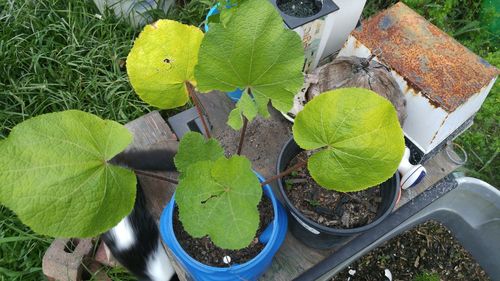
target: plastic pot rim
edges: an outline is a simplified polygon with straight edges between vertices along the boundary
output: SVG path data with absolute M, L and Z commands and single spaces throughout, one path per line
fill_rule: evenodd
M 400 179 L 399 173 L 396 171 L 392 177 L 385 181 L 391 181 L 394 177 L 396 188 L 396 192 L 393 197 L 393 199 L 389 207 L 386 211 L 375 220 L 363 226 L 348 229 L 334 228 L 325 226 L 318 223 L 310 219 L 302 214 L 291 202 L 285 192 L 283 184 L 283 180 L 281 177 L 278 181 L 279 190 L 285 202 L 285 205 L 290 213 L 308 225 L 322 232 L 335 235 L 340 235 L 347 236 L 364 232 L 372 228 L 377 225 L 387 217 L 391 213 L 395 206 L 400 193 L 401 193 L 401 189 L 399 185 Z M 283 171 L 280 168 L 280 164 L 285 152 L 291 143 L 295 143 L 293 135 L 284 145 L 280 152 L 279 157 L 277 163 L 277 172 L 279 173 Z M 304 150 L 299 147 L 302 152 Z
M 218 267 L 207 265 L 191 257 L 183 248 L 180 244 L 173 230 L 173 227 L 167 226 L 167 231 L 166 235 L 170 235 L 174 238 L 172 240 L 175 245 L 180 250 L 180 254 L 184 255 L 188 262 L 193 263 L 195 266 L 207 271 L 218 272 L 225 272 L 229 270 L 235 270 L 242 269 L 253 262 L 262 259 L 271 252 L 273 241 L 277 240 L 279 234 L 278 227 L 279 229 L 278 216 L 278 202 L 275 195 L 272 193 L 272 189 L 269 184 L 262 187 L 264 192 L 262 196 L 266 196 L 266 191 L 273 196 L 268 196 L 272 203 L 273 207 L 274 217 L 271 223 L 273 224 L 273 230 L 269 241 L 257 255 L 245 263 L 232 265 L 229 267 Z M 171 225 L 174 221 L 169 217 L 173 217 L 173 207 L 171 216 L 167 216 L 170 212 L 166 206 L 160 218 L 160 225 L 167 224 Z M 260 182 L 266 180 L 259 174 L 255 172 Z M 177 256 L 177 249 L 171 249 L 175 256 Z M 175 202 L 175 192 L 170 200 Z

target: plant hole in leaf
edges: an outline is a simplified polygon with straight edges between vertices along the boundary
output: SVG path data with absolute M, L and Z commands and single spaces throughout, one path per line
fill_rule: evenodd
M 80 241 L 80 240 L 76 238 L 71 238 L 73 239 L 69 239 L 65 246 L 64 251 L 67 253 L 73 253 L 76 248 L 78 245 Z
M 201 201 L 201 204 L 205 204 L 211 199 L 219 197 L 219 195 L 211 195 L 210 197 L 203 201 Z

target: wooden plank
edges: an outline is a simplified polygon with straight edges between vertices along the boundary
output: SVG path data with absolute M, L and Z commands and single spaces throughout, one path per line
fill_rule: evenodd
M 166 123 L 158 112 L 154 111 L 140 118 L 126 124 L 125 127 L 131 131 L 134 137 L 133 142 L 126 150 L 139 149 L 152 149 L 164 147 L 168 147 L 171 145 L 176 145 L 177 139 Z M 151 211 L 155 218 L 158 219 L 164 207 L 170 199 L 175 189 L 175 186 L 167 182 L 144 176 L 139 176 L 140 183 L 144 190 Z M 165 175 L 171 178 L 176 178 L 178 173 L 172 172 L 168 173 L 156 173 Z
M 165 147 L 169 147 L 169 145 L 176 145 L 177 139 L 159 113 L 155 111 L 141 117 L 125 125 L 134 136 L 133 143 L 126 149 L 151 149 Z M 158 221 L 162 211 L 175 191 L 175 185 L 170 183 L 146 176 L 139 176 L 140 183 L 145 193 L 150 211 Z M 181 281 L 188 280 L 185 272 L 177 262 L 169 249 L 163 245 L 168 256 Z M 177 177 L 176 173 L 172 172 L 170 173 L 157 173 L 173 178 Z

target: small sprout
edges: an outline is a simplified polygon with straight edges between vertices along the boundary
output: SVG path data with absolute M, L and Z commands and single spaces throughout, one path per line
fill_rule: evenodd
M 432 272 L 423 272 L 419 274 L 412 280 L 415 281 L 440 281 L 441 279 L 439 275 L 439 274 Z
M 313 207 L 318 207 L 320 204 L 321 203 L 317 200 L 311 199 L 309 200 L 305 200 Z
M 383 256 L 379 256 L 378 259 L 380 263 L 385 264 L 388 260 L 389 262 L 390 257 L 387 255 L 381 255 Z

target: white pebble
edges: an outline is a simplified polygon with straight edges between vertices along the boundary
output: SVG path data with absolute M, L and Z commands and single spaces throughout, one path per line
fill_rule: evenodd
M 388 269 L 383 270 L 385 271 L 385 276 L 390 280 L 388 281 L 392 281 L 392 274 L 390 270 Z

